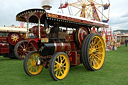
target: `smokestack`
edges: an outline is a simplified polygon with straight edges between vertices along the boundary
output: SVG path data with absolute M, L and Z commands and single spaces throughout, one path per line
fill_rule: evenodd
M 42 8 L 46 10 L 50 10 L 52 7 L 49 5 L 43 5 Z

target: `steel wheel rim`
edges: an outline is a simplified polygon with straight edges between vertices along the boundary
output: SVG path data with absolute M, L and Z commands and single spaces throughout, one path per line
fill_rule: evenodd
M 42 63 L 41 65 L 37 65 L 38 59 L 40 56 L 38 53 L 35 53 L 31 55 L 28 59 L 27 64 L 27 68 L 30 74 L 31 73 L 33 75 L 37 75 L 38 74 L 42 71 L 43 67 Z
M 31 43 L 29 45 L 28 42 L 22 42 L 18 47 L 17 51 L 18 49 L 18 56 L 23 59 L 24 59 L 26 55 L 30 52 L 34 50 Z
M 69 61 L 67 56 L 62 54 L 62 55 L 57 56 L 57 57 L 54 63 L 54 73 L 56 77 L 56 78 L 61 79 L 65 78 L 68 73 L 69 69 Z
M 97 35 L 98 36 L 94 36 L 91 41 L 90 43 L 89 50 L 89 57 L 90 65 L 95 69 L 100 69 L 102 66 L 104 62 L 105 56 L 105 47 L 104 42 L 102 38 L 103 37 L 101 37 Z

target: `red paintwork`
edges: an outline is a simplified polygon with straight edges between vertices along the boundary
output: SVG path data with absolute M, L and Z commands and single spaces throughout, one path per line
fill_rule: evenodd
M 76 50 L 76 47 L 74 42 L 70 42 L 71 50 Z
M 59 42 L 55 42 L 55 53 L 58 52 L 64 52 L 70 50 L 75 50 L 76 48 L 74 42 L 65 42 L 61 43 Z
M 66 35 L 66 41 L 74 41 L 74 39 L 73 35 Z
M 1 54 L 4 53 L 9 53 L 9 48 L 0 48 L 0 52 Z
M 0 37 L 0 42 L 7 42 L 7 37 Z
M 0 48 L 9 47 L 9 44 L 7 43 L 0 43 Z
M 79 65 L 80 63 L 80 57 L 78 53 L 77 55 L 77 51 L 71 51 L 71 54 L 70 59 L 72 59 L 72 61 L 70 61 L 70 64 L 73 65 Z
M 69 44 L 68 43 L 64 43 L 64 47 L 65 45 L 64 50 L 69 49 L 70 49 L 69 46 Z
M 9 53 L 9 44 L 7 43 L 0 43 L 0 54 L 3 53 Z
M 58 42 L 54 42 L 55 48 L 55 53 L 58 52 L 67 52 L 65 51 L 69 52 L 67 53 L 70 58 L 69 57 L 71 64 L 72 65 L 79 65 L 80 63 L 80 56 L 81 55 L 77 54 L 76 47 L 74 42 L 64 42 L 62 43 Z
M 61 43 L 57 43 L 56 41 L 56 45 L 55 49 L 56 47 L 56 52 L 62 52 L 62 49 L 64 46 L 63 47 Z
M 33 39 L 29 39 L 28 37 L 27 41 L 28 39 L 28 43 L 33 42 L 34 42 L 38 43 L 40 39 L 41 40 L 42 39 L 37 38 Z
M 28 30 L 30 30 L 30 32 L 34 33 L 35 36 L 39 37 L 39 31 L 38 33 L 39 29 L 38 31 L 38 26 L 34 26 Z M 44 38 L 47 36 L 46 32 L 44 30 L 46 29 L 42 26 L 40 26 L 40 29 L 41 37 Z
M 28 43 L 32 43 L 36 49 L 38 48 L 37 43 L 39 42 L 40 38 L 37 38 L 33 39 L 27 39 L 28 41 Z
M 82 27 L 80 28 L 79 28 L 77 36 L 78 38 L 79 47 L 81 48 L 83 40 L 84 40 L 85 36 L 87 36 L 89 33 L 87 29 L 88 28 Z

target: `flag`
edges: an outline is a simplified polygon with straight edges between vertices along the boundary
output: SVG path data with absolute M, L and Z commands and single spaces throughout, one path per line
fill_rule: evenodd
M 108 23 L 109 19 L 105 20 L 101 20 L 103 21 L 101 22 Z
M 20 28 L 23 28 L 24 27 L 24 23 L 22 22 L 20 22 Z
M 105 10 L 109 8 L 110 4 L 105 4 L 104 6 L 103 4 L 104 10 Z
M 64 5 L 63 3 L 61 4 L 60 5 L 59 9 L 66 8 L 67 8 L 68 4 L 67 1 Z

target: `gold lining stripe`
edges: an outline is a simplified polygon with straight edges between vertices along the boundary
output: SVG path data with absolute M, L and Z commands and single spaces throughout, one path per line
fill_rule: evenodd
M 71 47 L 70 43 L 68 43 L 69 45 L 69 49 L 70 51 Z
M 64 43 L 61 43 L 62 47 L 62 51 L 64 51 Z
M 77 36 L 78 36 L 78 43 L 81 44 L 80 41 L 80 34 L 79 36 L 81 29 L 82 28 L 79 28 Z
M 83 36 L 85 32 L 84 30 L 81 34 L 81 36 L 82 42 L 84 40 L 84 36 Z

